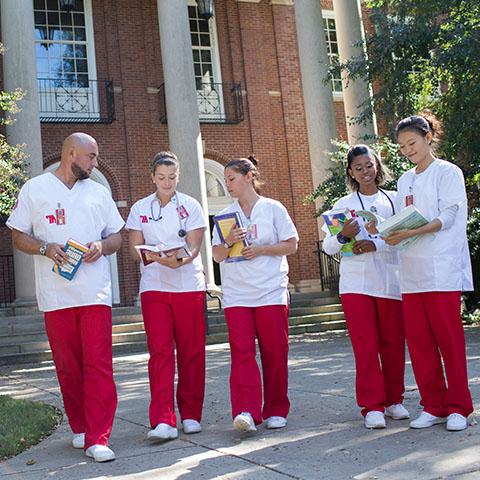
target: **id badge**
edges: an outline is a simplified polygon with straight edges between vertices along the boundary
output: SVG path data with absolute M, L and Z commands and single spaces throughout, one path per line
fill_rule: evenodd
M 66 221 L 64 208 L 61 208 L 60 204 L 58 204 L 58 207 L 55 212 L 56 220 L 56 224 L 59 225 L 65 225 Z
M 181 206 L 177 208 L 178 214 L 182 220 L 188 217 L 189 215 L 188 211 L 186 210 L 185 206 L 181 205 L 183 206 Z
M 251 243 L 258 238 L 257 229 L 257 225 L 255 224 L 249 224 L 247 228 L 246 237 L 248 243 Z
M 407 207 L 414 204 L 414 199 L 413 194 L 410 194 L 405 197 L 405 206 Z

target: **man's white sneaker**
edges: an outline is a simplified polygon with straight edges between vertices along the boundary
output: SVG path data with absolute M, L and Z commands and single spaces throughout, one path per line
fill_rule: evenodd
M 275 429 L 284 428 L 287 424 L 287 419 L 283 417 L 279 416 L 272 416 L 266 419 L 266 428 L 269 429 Z
M 174 439 L 178 437 L 178 430 L 170 425 L 163 423 L 161 423 L 156 426 L 156 428 L 149 431 L 147 435 L 147 439 L 153 442 L 171 440 L 169 439 Z
M 234 428 L 238 430 L 248 432 L 252 432 L 257 430 L 252 416 L 249 412 L 242 412 L 235 417 L 233 423 Z
M 192 434 L 197 433 L 202 431 L 202 429 L 201 425 L 198 421 L 191 419 L 186 419 L 182 421 L 183 429 L 184 433 L 187 434 Z
M 108 447 L 104 445 L 99 445 L 97 444 L 90 447 L 85 451 L 85 455 L 94 459 L 95 462 L 105 462 L 115 460 L 115 455 L 113 451 Z
M 83 449 L 85 445 L 85 433 L 79 433 L 77 434 L 73 434 L 72 440 L 72 444 L 73 448 L 79 449 Z
M 378 411 L 371 411 L 366 414 L 364 421 L 365 425 L 366 428 L 371 429 L 378 429 L 385 428 L 386 426 L 385 418 L 383 413 Z
M 446 422 L 446 417 L 439 417 L 429 414 L 428 412 L 422 411 L 418 417 L 409 423 L 410 428 L 418 429 L 427 428 L 437 424 L 441 424 Z
M 411 417 L 407 409 L 401 404 L 393 404 L 385 409 L 385 416 L 391 417 L 392 419 L 397 420 L 407 419 Z
M 468 427 L 468 422 L 467 418 L 462 415 L 458 413 L 453 413 L 448 416 L 447 420 L 446 429 L 450 431 L 459 431 L 464 430 Z

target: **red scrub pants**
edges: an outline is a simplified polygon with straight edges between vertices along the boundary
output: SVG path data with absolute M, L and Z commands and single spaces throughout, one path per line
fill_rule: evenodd
M 141 294 L 142 311 L 150 356 L 148 364 L 151 396 L 149 413 L 151 427 L 155 428 L 159 423 L 165 423 L 176 428 L 177 422 L 175 412 L 174 395 L 175 359 L 174 351 L 176 346 L 178 377 L 176 398 L 181 420 L 190 419 L 201 421 L 205 387 L 205 346 L 206 338 L 205 291 L 183 292 L 146 291 Z
M 465 338 L 461 318 L 461 292 L 449 291 L 451 292 L 427 292 L 406 294 L 402 294 L 407 343 L 412 361 L 412 365 L 421 398 L 421 403 L 425 411 L 433 415 L 443 417 L 453 413 L 459 413 L 466 417 L 473 411 L 472 399 L 468 385 Z
M 378 411 L 383 412 L 385 407 L 403 402 L 404 386 L 405 352 L 405 341 L 401 302 L 397 300 L 377 297 L 361 294 L 348 293 L 340 295 L 354 354 L 356 366 L 356 398 L 364 416 L 370 411 Z
M 92 306 L 73 307 L 44 313 L 46 330 L 52 352 L 65 409 L 71 429 L 75 433 L 85 433 L 85 450 L 94 444 L 107 445 L 111 431 L 117 404 L 117 395 L 113 376 L 112 357 L 112 324 L 111 307 L 104 305 L 90 305 Z
M 230 383 L 232 410 L 232 418 L 242 412 L 250 412 L 256 424 L 262 423 L 263 419 L 273 416 L 287 417 L 290 405 L 288 394 L 288 305 L 269 305 L 257 307 L 229 307 L 224 309 L 229 332 L 229 339 L 231 354 L 231 366 Z M 263 374 L 264 402 L 262 411 L 262 385 L 259 368 L 256 359 L 256 351 L 255 338 L 258 338 Z

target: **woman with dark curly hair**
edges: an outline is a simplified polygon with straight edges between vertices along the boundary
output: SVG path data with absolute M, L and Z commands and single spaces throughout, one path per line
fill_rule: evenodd
M 385 415 L 397 420 L 409 418 L 409 414 L 403 405 L 405 354 L 405 341 L 401 310 L 401 298 L 398 277 L 398 255 L 377 235 L 370 235 L 366 229 L 374 230 L 363 219 L 372 219 L 378 222 L 395 214 L 394 204 L 396 192 L 383 190 L 379 186 L 388 178 L 388 173 L 379 156 L 366 145 L 355 145 L 349 149 L 347 156 L 346 182 L 352 192 L 335 203 L 334 209 L 355 211 L 357 216 L 345 222 L 342 230 L 335 236 L 324 226 L 327 235 L 323 243 L 323 250 L 329 254 L 340 253 L 345 244 L 353 242 L 352 253 L 341 257 L 339 290 L 356 363 L 356 395 L 358 404 L 362 409 L 365 427 L 370 429 L 386 427 Z M 363 239 L 355 241 L 356 236 Z

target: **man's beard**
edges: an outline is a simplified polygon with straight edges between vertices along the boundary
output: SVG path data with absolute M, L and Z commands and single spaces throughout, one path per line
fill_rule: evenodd
M 87 179 L 90 177 L 90 173 L 80 168 L 76 163 L 72 163 L 72 167 L 71 167 L 73 175 L 75 176 L 77 180 L 82 180 Z

